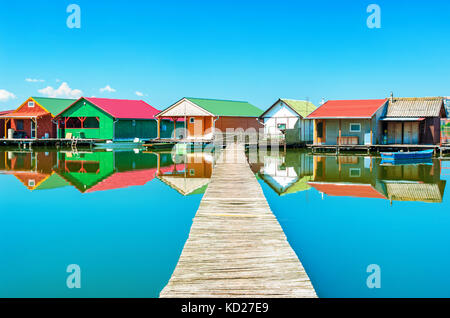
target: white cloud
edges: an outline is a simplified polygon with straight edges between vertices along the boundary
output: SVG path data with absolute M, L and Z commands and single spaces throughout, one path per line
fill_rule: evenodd
M 67 83 L 68 82 L 63 82 L 60 87 L 56 89 L 50 86 L 48 86 L 45 88 L 38 90 L 38 92 L 46 96 L 56 98 L 56 97 L 69 98 L 78 98 L 82 96 L 82 91 L 78 89 L 71 89 Z
M 135 94 L 140 97 L 144 96 L 144 94 L 142 92 L 136 91 Z
M 17 97 L 14 94 L 6 90 L 2 89 L 0 89 L 0 102 L 5 102 L 11 99 L 15 99 Z
M 100 88 L 100 92 L 107 92 L 112 93 L 116 92 L 116 89 L 113 88 L 109 85 L 105 86 L 104 88 Z
M 41 82 L 45 82 L 45 80 L 41 79 L 26 78 L 25 81 L 27 82 L 34 83 Z

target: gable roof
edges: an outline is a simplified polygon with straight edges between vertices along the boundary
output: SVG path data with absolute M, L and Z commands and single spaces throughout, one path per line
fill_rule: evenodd
M 31 97 L 31 98 L 54 116 L 58 114 L 69 106 L 77 100 L 73 99 L 51 98 L 45 97 Z
M 387 197 L 376 189 L 370 184 L 357 184 L 335 183 L 308 182 L 308 184 L 314 188 L 318 191 L 326 194 L 330 196 L 347 197 L 367 198 L 371 198 L 386 199 Z
M 160 111 L 145 102 L 141 100 L 112 99 L 106 98 L 81 97 L 58 114 L 57 116 L 59 116 L 63 113 L 69 108 L 73 105 L 84 99 L 97 107 L 105 112 L 111 116 L 115 118 L 122 119 L 155 119 L 155 115 Z
M 260 114 L 260 118 L 265 116 L 264 115 L 266 114 L 276 105 L 281 101 L 285 104 L 300 116 L 303 118 L 305 118 L 312 112 L 318 108 L 315 105 L 308 101 L 300 100 L 296 100 L 280 98 L 261 115 Z
M 157 171 L 156 167 L 152 169 L 131 171 L 113 173 L 113 174 L 92 187 L 85 192 L 90 193 L 100 191 L 104 191 L 125 188 L 133 186 L 143 186 L 149 182 L 149 181 L 153 180 Z
M 387 99 L 376 99 L 372 100 L 332 100 L 328 101 L 311 113 L 307 118 L 310 119 L 322 119 L 345 118 L 372 118 L 375 113 L 386 103 Z
M 444 99 L 441 97 L 427 97 L 423 98 L 396 98 L 389 102 L 387 109 L 386 117 L 440 117 L 441 112 L 444 106 Z
M 185 99 L 204 109 L 213 115 L 222 116 L 249 117 L 258 117 L 262 113 L 261 109 L 245 101 L 239 101 L 225 100 L 215 99 L 195 98 L 187 97 Z

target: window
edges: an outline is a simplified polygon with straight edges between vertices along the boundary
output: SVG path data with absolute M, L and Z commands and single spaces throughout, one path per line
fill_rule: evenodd
M 195 176 L 195 169 L 190 169 L 189 172 L 190 177 L 191 176 Z
M 16 120 L 16 130 L 21 131 L 25 130 L 24 129 L 24 121 L 22 120 Z
M 35 105 L 34 101 L 29 101 L 28 103 L 28 107 L 31 108 L 35 107 Z
M 167 131 L 167 126 L 168 125 L 164 124 L 162 126 L 162 131 L 165 131 L 163 132 Z
M 361 177 L 361 169 L 357 168 L 350 168 L 349 173 L 350 177 Z
M 34 179 L 30 179 L 29 181 L 28 179 L 28 186 L 30 187 L 34 187 L 35 185 L 36 184 Z
M 96 117 L 84 117 L 84 120 L 79 119 L 81 118 L 75 117 L 69 117 L 67 120 L 65 128 L 72 129 L 92 128 L 93 129 L 99 128 L 99 119 Z
M 350 132 L 361 132 L 361 124 L 359 123 L 351 123 L 350 126 Z
M 192 116 L 189 120 L 189 121 L 192 125 L 195 121 L 195 118 L 193 117 Z
M 132 120 L 132 126 L 135 127 L 136 125 L 136 120 Z
M 86 118 L 83 123 L 83 128 L 99 128 L 99 119 L 96 117 L 86 117 Z
M 286 130 L 286 124 L 278 124 L 277 126 L 279 130 Z
M 66 128 L 70 129 L 70 128 L 74 129 L 75 128 L 82 128 L 82 124 L 80 119 L 77 117 L 69 117 L 66 122 Z

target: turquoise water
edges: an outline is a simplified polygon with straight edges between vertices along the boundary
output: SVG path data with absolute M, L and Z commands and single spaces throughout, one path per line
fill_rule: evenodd
M 0 153 L 0 167 L 3 172 L 0 176 L 0 200 L 2 208 L 0 214 L 1 261 L 0 266 L 0 297 L 158 297 L 161 290 L 167 283 L 176 265 L 189 232 L 192 221 L 201 199 L 201 194 L 183 195 L 163 182 L 156 174 L 159 160 L 163 174 L 171 174 L 176 166 L 181 172 L 184 168 L 182 164 L 174 165 L 170 154 L 161 154 L 159 159 L 154 154 L 116 153 L 73 154 L 51 153 Z M 67 267 L 71 264 L 78 264 L 81 270 L 81 289 L 70 289 L 66 287 Z M 87 172 L 79 173 L 82 162 Z M 43 178 L 47 180 L 38 185 Z M 126 175 L 129 171 L 136 174 Z M 66 165 L 72 170 L 65 170 Z
M 188 236 L 195 213 L 211 176 L 214 156 L 200 153 L 174 157 L 171 153 L 146 153 L 138 150 L 114 152 L 32 152 L 18 151 L 0 152 L 0 250 L 2 257 L 0 265 L 0 297 L 157 297 L 171 277 Z M 286 154 L 261 154 L 258 162 L 251 163 L 251 167 L 258 178 L 268 201 L 287 237 L 309 275 L 319 297 L 450 297 L 446 269 L 450 267 L 448 248 L 450 241 L 450 219 L 447 183 L 450 173 L 450 162 L 436 160 L 419 164 L 383 166 L 380 159 L 361 156 L 311 156 L 305 152 L 289 150 Z M 81 289 L 71 289 L 66 286 L 67 266 L 75 263 L 81 268 Z M 372 289 L 367 286 L 367 267 L 372 264 L 379 265 L 381 288 Z
M 364 157 L 312 157 L 303 152 L 289 151 L 287 155 L 265 156 L 259 174 L 264 192 L 273 211 L 281 224 L 290 243 L 302 262 L 314 286 L 319 297 L 450 297 L 450 279 L 447 273 L 450 263 L 449 245 L 450 241 L 450 213 L 448 192 L 445 192 L 446 180 L 450 177 L 449 162 L 434 161 L 426 165 L 412 165 L 392 167 L 380 167 L 380 160 Z M 369 275 L 366 271 L 369 264 L 377 264 L 380 269 L 381 288 L 369 289 L 366 282 Z

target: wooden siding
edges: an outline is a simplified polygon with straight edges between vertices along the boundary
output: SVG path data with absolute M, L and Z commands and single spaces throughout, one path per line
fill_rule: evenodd
M 231 117 L 221 116 L 216 122 L 215 127 L 221 130 L 222 132 L 226 132 L 227 128 L 231 128 L 236 129 L 241 128 L 245 130 L 252 128 L 258 131 L 264 127 L 257 119 L 257 117 Z

